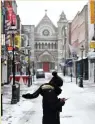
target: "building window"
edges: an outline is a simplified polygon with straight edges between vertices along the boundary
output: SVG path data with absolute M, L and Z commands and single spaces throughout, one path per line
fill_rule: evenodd
M 35 45 L 35 49 L 37 49 L 37 42 Z
M 53 44 L 53 49 L 55 49 L 55 44 Z
M 57 49 L 57 43 L 55 43 L 55 49 Z
M 44 44 L 42 42 L 42 49 L 44 49 Z
M 42 63 L 40 61 L 38 64 L 38 69 L 42 69 L 43 67 L 42 68 Z
M 48 47 L 50 50 L 50 44 L 49 42 Z
M 48 36 L 49 34 L 49 32 L 46 28 L 43 32 L 44 37 L 45 36 Z
M 52 44 L 52 50 L 53 48 L 53 42 Z
M 41 47 L 40 42 L 39 44 L 39 50 Z
M 50 69 L 55 69 L 55 63 L 51 62 L 50 65 Z

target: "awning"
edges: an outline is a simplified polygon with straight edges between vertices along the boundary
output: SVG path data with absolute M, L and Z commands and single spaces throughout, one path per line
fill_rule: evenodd
M 87 54 L 88 58 L 89 59 L 95 59 L 95 52 L 88 52 L 88 56 Z
M 59 64 L 60 66 L 64 67 L 64 66 L 68 67 L 72 67 L 73 63 L 72 59 L 68 59 L 64 62 Z
M 62 66 L 65 66 L 65 63 L 61 63 L 58 65 Z
M 70 61 L 65 65 L 68 67 L 72 67 L 73 65 L 73 61 L 72 60 Z
M 83 60 L 82 59 L 80 56 L 77 61 Z M 87 59 L 87 57 L 83 57 L 83 59 Z

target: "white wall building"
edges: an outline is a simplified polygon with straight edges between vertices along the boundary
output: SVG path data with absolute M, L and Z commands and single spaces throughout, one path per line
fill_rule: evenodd
M 94 70 L 95 66 L 94 68 L 95 60 L 94 57 L 95 58 L 95 55 L 93 51 L 95 50 L 93 49 L 91 49 L 89 44 L 89 51 L 88 55 L 89 61 L 89 80 L 93 82 L 94 80 L 94 72 L 95 74 Z M 95 29 L 94 28 L 94 24 L 91 24 L 90 20 L 91 22 L 90 17 L 90 3 L 88 3 L 88 43 L 90 44 L 91 41 L 94 35 Z M 94 60 L 94 61 L 93 62 L 91 58 L 93 58 Z M 92 56 L 93 53 L 93 57 Z

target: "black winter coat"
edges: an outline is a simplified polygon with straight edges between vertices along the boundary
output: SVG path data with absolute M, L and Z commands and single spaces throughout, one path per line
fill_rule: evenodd
M 41 85 L 39 89 L 32 94 L 26 94 L 21 96 L 27 99 L 32 99 L 38 97 L 40 93 L 43 97 L 42 103 L 43 109 L 43 118 L 42 123 L 45 124 L 60 124 L 60 118 L 59 113 L 61 112 L 62 108 L 62 107 L 65 103 L 66 102 L 61 102 L 60 99 L 59 100 L 57 96 L 61 93 L 61 89 L 58 87 L 54 87 L 48 83 L 47 84 Z

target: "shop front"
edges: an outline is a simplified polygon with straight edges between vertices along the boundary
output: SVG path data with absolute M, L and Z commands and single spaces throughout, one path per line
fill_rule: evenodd
M 89 71 L 88 62 L 88 58 L 83 58 L 83 60 L 82 59 L 81 59 L 77 61 L 76 62 L 76 74 L 78 78 L 80 77 L 81 73 L 81 66 L 82 60 L 83 62 L 83 78 L 84 80 L 88 80 L 89 76 L 88 75 Z

